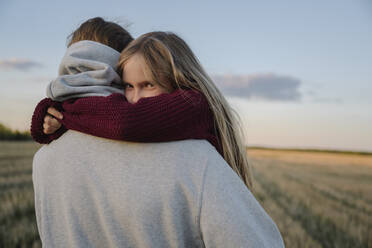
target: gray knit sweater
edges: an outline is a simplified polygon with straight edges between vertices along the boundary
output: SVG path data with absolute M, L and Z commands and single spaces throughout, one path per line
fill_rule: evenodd
M 34 156 L 32 177 L 34 185 L 37 222 L 43 247 L 53 248 L 66 247 L 186 247 L 228 247 L 271 248 L 284 247 L 281 236 L 276 226 L 241 180 L 214 148 L 206 140 L 187 140 L 175 142 L 155 143 L 136 143 L 116 141 L 100 138 L 69 130 L 60 138 L 48 145 L 43 146 Z

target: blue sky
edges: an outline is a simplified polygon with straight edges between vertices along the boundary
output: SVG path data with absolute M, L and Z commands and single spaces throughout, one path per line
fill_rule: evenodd
M 369 0 L 353 1 L 149 1 L 8 1 L 0 1 L 0 21 L 1 35 L 0 60 L 0 86 L 0 121 L 14 128 L 27 129 L 34 107 L 45 95 L 46 84 L 57 75 L 57 68 L 66 48 L 66 38 L 80 23 L 89 18 L 99 16 L 127 25 L 134 38 L 145 32 L 157 30 L 177 32 L 189 44 L 209 74 L 215 78 L 217 84 L 240 115 L 245 129 L 247 144 L 254 145 L 361 150 L 372 150 L 372 72 L 371 68 L 372 50 L 372 4 Z

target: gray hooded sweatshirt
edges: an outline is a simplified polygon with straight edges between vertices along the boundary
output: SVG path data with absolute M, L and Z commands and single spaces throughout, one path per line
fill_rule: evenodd
M 46 92 L 48 98 L 57 101 L 63 101 L 72 98 L 92 96 L 107 96 L 113 93 L 119 93 L 124 94 L 124 88 L 120 78 L 116 71 L 120 53 L 108 46 L 97 42 L 87 40 L 83 40 L 72 44 L 67 50 L 60 64 L 58 73 L 59 75 L 56 79 L 49 83 Z
M 43 247 L 53 248 L 64 247 L 159 247 L 225 247 L 269 248 L 284 247 L 283 241 L 277 227 L 241 180 L 209 142 L 202 140 L 189 140 L 160 143 L 136 143 L 115 141 L 96 137 L 70 130 L 58 139 L 40 149 L 34 156 L 32 177 L 34 182 L 36 216 Z

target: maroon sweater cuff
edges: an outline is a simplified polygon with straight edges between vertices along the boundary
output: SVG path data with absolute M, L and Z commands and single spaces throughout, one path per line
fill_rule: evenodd
M 59 138 L 59 137 L 67 131 L 67 130 L 62 124 L 62 127 L 58 129 L 55 133 L 51 134 L 46 134 L 43 132 L 43 128 L 44 118 L 47 114 L 47 110 L 49 107 L 53 107 L 60 111 L 62 110 L 61 103 L 57 102 L 54 101 L 49 98 L 45 98 L 39 102 L 34 111 L 31 124 L 30 131 L 32 138 L 37 142 L 43 144 L 48 144 L 52 141 Z

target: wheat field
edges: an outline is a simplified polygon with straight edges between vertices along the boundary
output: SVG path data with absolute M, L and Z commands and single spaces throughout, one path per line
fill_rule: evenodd
M 34 208 L 34 194 L 32 182 L 32 159 L 34 154 L 40 146 L 33 142 L 6 142 L 2 141 L 0 144 L 0 247 L 42 247 L 38 233 Z
M 254 191 L 255 196 L 277 224 L 282 234 L 286 247 L 348 247 L 352 248 L 365 247 L 372 247 L 372 155 L 331 153 L 250 149 L 248 153 L 252 166 L 255 180 Z
M 254 179 L 254 186 L 253 193 L 278 226 L 283 237 L 286 247 L 372 247 L 372 155 L 367 155 L 317 152 L 293 151 L 259 149 L 248 149 L 248 156 L 253 168 Z M 40 146 L 32 142 L 0 142 L 0 247 L 42 247 L 38 234 L 34 209 L 34 199 L 32 183 L 32 157 Z

